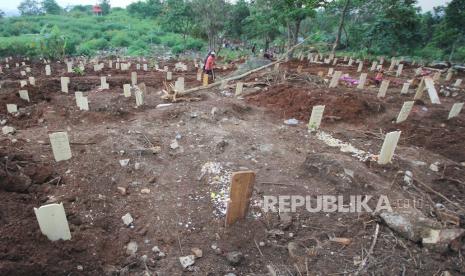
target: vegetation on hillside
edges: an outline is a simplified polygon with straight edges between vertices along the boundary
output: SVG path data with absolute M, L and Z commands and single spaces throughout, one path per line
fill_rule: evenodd
M 100 0 L 103 16 L 93 16 L 91 6 L 77 6 L 62 8 L 53 0 L 24 0 L 18 8 L 22 16 L 0 19 L 0 55 L 37 55 L 55 58 L 63 54 L 72 55 L 93 55 L 100 51 L 122 51 L 129 55 L 150 55 L 155 44 L 170 47 L 175 54 L 188 50 L 213 49 L 220 51 L 227 44 L 242 50 L 257 45 L 258 49 L 276 48 L 281 49 L 292 46 L 305 37 L 311 37 L 311 42 L 323 45 L 322 50 L 328 51 L 335 50 L 348 52 L 361 56 L 407 56 L 431 60 L 465 61 L 465 0 L 451 0 L 447 6 L 436 7 L 433 12 L 422 13 L 416 6 L 416 0 L 259 0 L 251 1 L 239 0 L 234 3 L 223 0 L 145 0 L 130 4 L 125 8 L 111 8 L 110 0 Z M 48 39 L 62 41 L 64 51 L 52 54 L 47 50 L 42 46 L 58 42 L 54 41 L 45 43 Z

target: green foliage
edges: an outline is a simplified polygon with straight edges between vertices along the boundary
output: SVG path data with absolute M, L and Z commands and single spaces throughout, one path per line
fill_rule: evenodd
M 102 10 L 102 14 L 105 15 L 109 14 L 110 12 L 111 7 L 110 2 L 110 0 L 100 0 L 100 3 L 99 3 Z
M 41 4 L 42 5 L 42 9 L 45 13 L 50 14 L 52 14 L 56 15 L 61 13 L 62 9 L 57 3 L 55 0 L 43 0 Z
M 154 18 L 160 15 L 162 11 L 163 7 L 163 6 L 160 1 L 161 0 L 148 0 L 146 1 L 140 1 L 129 4 L 126 9 L 127 9 L 128 13 L 132 15 L 144 18 Z
M 85 71 L 84 71 L 79 67 L 73 67 L 73 71 L 74 73 L 82 76 L 85 75 Z
M 39 52 L 41 56 L 50 59 L 60 59 L 65 56 L 65 52 L 67 41 L 66 37 L 62 34 L 60 30 L 57 26 L 53 26 L 52 28 L 46 27 L 43 28 L 40 34 L 37 38 L 37 42 L 39 46 Z
M 37 0 L 23 0 L 17 8 L 22 16 L 27 16 L 38 15 L 42 13 L 42 11 Z

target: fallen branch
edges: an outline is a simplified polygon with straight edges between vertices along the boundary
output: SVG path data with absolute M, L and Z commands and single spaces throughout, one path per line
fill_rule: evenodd
M 184 91 L 179 93 L 179 95 L 184 95 L 198 91 L 212 88 L 216 86 L 221 85 L 221 83 L 225 81 L 227 82 L 243 78 L 253 73 L 260 71 L 269 67 L 284 60 L 289 53 L 298 47 L 299 47 L 311 37 L 307 37 L 301 42 L 297 44 L 290 48 L 287 52 L 282 55 L 282 57 L 273 62 L 270 63 L 255 69 L 251 70 L 240 75 L 228 78 L 222 80 L 205 86 L 195 87 Z

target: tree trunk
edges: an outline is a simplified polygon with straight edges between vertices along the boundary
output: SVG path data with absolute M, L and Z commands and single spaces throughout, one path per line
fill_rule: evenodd
M 292 59 L 294 51 L 293 46 L 298 44 L 298 36 L 300 29 L 302 19 L 296 19 L 294 22 L 294 29 L 293 31 L 290 24 L 288 24 L 288 38 L 289 42 L 288 49 L 292 49 L 288 54 L 288 59 Z
M 332 49 L 331 54 L 334 55 L 336 50 L 340 43 L 340 40 L 343 27 L 344 26 L 345 16 L 347 12 L 350 0 L 346 0 L 343 10 L 341 15 L 340 22 L 337 34 L 336 39 L 333 45 Z

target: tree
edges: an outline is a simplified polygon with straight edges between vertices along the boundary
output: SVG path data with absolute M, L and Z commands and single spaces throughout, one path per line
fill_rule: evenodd
M 51 27 L 47 26 L 44 26 L 39 35 L 37 39 L 39 47 L 40 54 L 44 57 L 50 59 L 56 59 L 54 60 L 62 59 L 65 55 L 65 51 L 67 43 L 67 38 L 61 33 L 60 29 L 56 26 Z
M 4 17 L 5 15 L 4 11 L 0 10 L 0 19 Z
M 231 12 L 226 24 L 226 28 L 228 32 L 228 36 L 232 37 L 233 38 L 240 38 L 244 31 L 243 31 L 245 20 L 250 14 L 249 6 L 247 2 L 244 0 L 238 0 L 232 7 Z
M 50 14 L 54 14 L 56 15 L 61 13 L 62 9 L 57 3 L 55 0 L 43 0 L 42 3 L 42 9 L 45 13 Z
M 208 43 L 209 49 L 216 49 L 220 41 L 220 34 L 224 29 L 225 18 L 228 16 L 228 12 L 225 8 L 226 5 L 225 0 L 193 0 L 192 5 L 195 13 L 195 17 L 199 25 L 201 31 L 208 39 Z
M 194 16 L 192 7 L 192 3 L 184 0 L 166 0 L 164 9 L 163 14 L 163 18 L 162 23 L 164 27 L 167 31 L 171 31 L 183 34 L 184 41 L 186 41 L 187 35 L 192 31 L 194 24 Z
M 267 4 L 267 2 L 263 0 L 258 0 L 250 7 L 250 15 L 244 20 L 245 26 L 242 26 L 246 32 L 246 37 L 253 38 L 258 38 L 263 40 L 265 46 L 265 50 L 268 50 L 270 44 L 279 34 L 279 25 L 277 11 Z
M 344 27 L 344 23 L 346 15 L 350 2 L 350 0 L 345 0 L 345 3 L 343 9 L 341 13 L 340 21 L 337 34 L 336 39 L 333 45 L 331 53 L 332 54 L 334 55 L 336 50 L 340 43 L 341 36 L 343 27 Z
M 43 12 L 42 11 L 37 0 L 23 0 L 18 7 L 18 11 L 19 10 L 21 15 L 24 16 L 30 16 L 39 15 Z
M 110 2 L 110 0 L 101 0 L 100 2 L 100 6 L 102 10 L 102 14 L 105 15 L 109 14 L 110 12 L 111 7 Z
M 128 13 L 145 18 L 154 18 L 160 15 L 162 11 L 163 7 L 162 3 L 158 0 L 149 0 L 147 1 L 141 1 L 135 2 L 131 4 L 126 7 Z

